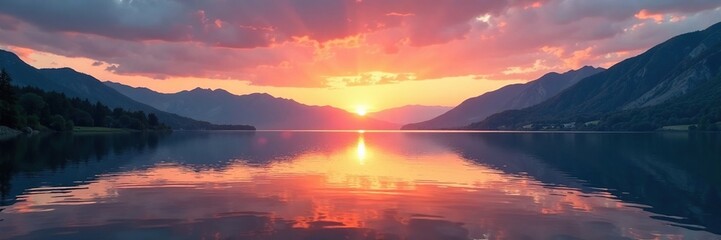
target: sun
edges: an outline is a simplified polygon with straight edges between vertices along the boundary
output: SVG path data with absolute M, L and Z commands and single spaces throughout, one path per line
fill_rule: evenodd
M 355 112 L 356 114 L 360 116 L 364 116 L 368 113 L 367 108 L 366 106 L 357 106 Z

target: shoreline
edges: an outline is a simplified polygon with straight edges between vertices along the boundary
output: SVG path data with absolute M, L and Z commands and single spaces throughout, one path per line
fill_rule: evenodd
M 29 136 L 37 134 L 48 133 L 60 133 L 83 134 L 101 134 L 132 133 L 155 132 L 172 132 L 172 130 L 141 130 L 118 128 L 90 127 L 74 127 L 72 131 L 66 131 L 40 130 L 33 129 L 31 133 L 27 133 L 21 130 L 12 128 L 5 126 L 0 126 L 0 140 L 5 140 L 14 138 L 24 134 Z
M 4 126 L 0 126 L 0 140 L 3 140 L 13 138 L 18 136 L 22 134 L 23 132 L 19 130 L 11 128 Z

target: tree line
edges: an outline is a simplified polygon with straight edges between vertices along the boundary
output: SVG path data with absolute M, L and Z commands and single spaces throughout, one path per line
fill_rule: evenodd
M 71 131 L 75 126 L 119 128 L 139 130 L 166 130 L 171 129 L 159 121 L 154 113 L 147 114 L 142 111 L 129 111 L 122 108 L 111 108 L 99 102 L 92 103 L 85 99 L 67 97 L 64 93 L 49 92 L 33 87 L 15 87 L 11 85 L 12 77 L 4 70 L 0 70 L 0 125 L 18 129 L 29 127 L 38 130 Z

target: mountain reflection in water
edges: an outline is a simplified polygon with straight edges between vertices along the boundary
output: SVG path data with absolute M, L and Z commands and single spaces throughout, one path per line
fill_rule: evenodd
M 721 176 L 717 175 L 721 167 L 721 136 L 710 134 L 665 133 L 631 134 L 565 133 L 278 132 L 177 132 L 163 135 L 147 134 L 47 135 L 0 142 L 0 179 L 3 209 L 0 213 L 0 231 L 6 237 L 34 239 L 53 238 L 94 239 L 101 235 L 111 239 L 206 238 L 278 239 L 508 239 L 589 238 L 593 239 L 640 238 L 662 238 L 717 239 L 721 230 Z

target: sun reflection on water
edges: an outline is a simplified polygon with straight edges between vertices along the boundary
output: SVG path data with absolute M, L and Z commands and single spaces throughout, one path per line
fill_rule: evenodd
M 8 225 L 32 220 L 24 213 L 47 211 L 54 214 L 59 221 L 45 223 L 52 226 L 89 209 L 102 209 L 103 214 L 84 216 L 82 224 L 111 222 L 115 219 L 189 219 L 195 221 L 222 222 L 227 214 L 272 216 L 272 222 L 262 226 L 276 226 L 287 219 L 292 223 L 290 229 L 371 228 L 386 233 L 404 236 L 438 227 L 457 233 L 460 240 L 490 234 L 498 238 L 514 238 L 514 233 L 535 234 L 542 238 L 572 225 L 588 236 L 604 237 L 612 227 L 619 236 L 637 238 L 651 235 L 635 235 L 636 229 L 664 228 L 665 234 L 659 237 L 674 237 L 680 231 L 652 221 L 651 214 L 635 208 L 629 208 L 609 193 L 602 191 L 590 193 L 571 188 L 549 188 L 540 181 L 524 175 L 513 175 L 470 160 L 448 149 L 417 153 L 418 149 L 428 150 L 434 147 L 404 136 L 359 131 L 329 139 L 327 149 L 312 149 L 292 155 L 276 157 L 284 161 L 272 161 L 260 166 L 243 161 L 233 161 L 221 167 L 197 168 L 179 163 L 161 163 L 142 169 L 98 176 L 97 180 L 80 187 L 59 189 L 47 188 L 30 189 L 22 196 L 23 200 L 5 210 Z M 270 148 L 279 141 L 296 144 L 304 141 L 292 139 L 303 134 L 286 134 L 279 138 L 255 135 L 254 140 L 263 139 L 268 143 L 257 146 Z M 167 153 L 196 146 L 189 144 L 169 147 Z M 577 222 L 582 218 L 601 219 L 590 223 Z M 13 228 L 34 230 L 43 224 Z M 512 161 L 514 155 L 494 155 L 488 151 L 489 156 L 504 156 Z M 193 150 L 209 153 L 208 149 L 198 148 Z M 281 231 L 271 227 L 262 231 Z
M 365 164 L 367 152 L 366 147 L 364 136 L 362 132 L 359 135 L 356 150 L 357 158 L 360 165 L 364 165 Z

